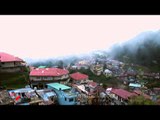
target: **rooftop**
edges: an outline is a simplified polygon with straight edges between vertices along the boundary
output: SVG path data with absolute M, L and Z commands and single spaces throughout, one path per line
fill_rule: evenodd
M 111 92 L 123 98 L 124 99 L 129 99 L 127 98 L 137 95 L 135 94 L 122 89 L 112 89 Z
M 31 88 L 19 88 L 21 89 L 10 90 L 9 93 L 13 92 L 16 93 L 31 92 L 35 91 Z
M 19 62 L 23 61 L 23 60 L 19 58 L 9 54 L 2 52 L 0 52 L 0 61 L 3 62 L 15 62 L 15 61 Z
M 89 78 L 87 77 L 89 76 L 84 74 L 77 72 L 76 73 L 70 74 L 70 77 L 75 80 L 81 80 Z
M 64 90 L 70 89 L 72 88 L 63 84 L 57 83 L 51 83 L 46 85 L 49 86 L 58 90 L 61 90 L 59 89 Z
M 64 75 L 69 73 L 69 71 L 64 69 L 54 68 L 35 68 L 37 69 L 32 69 L 30 73 L 30 76 L 59 76 Z
M 141 85 L 139 84 L 130 83 L 129 86 L 132 87 L 141 87 Z
M 98 84 L 99 83 L 93 82 L 88 82 L 88 85 L 94 87 L 95 88 Z
M 136 94 L 141 95 L 145 97 L 145 99 L 150 99 L 152 98 L 148 95 L 144 93 L 139 90 L 134 90 L 134 94 L 135 92 Z

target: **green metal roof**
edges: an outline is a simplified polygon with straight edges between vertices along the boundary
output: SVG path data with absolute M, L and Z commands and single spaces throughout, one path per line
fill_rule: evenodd
M 61 88 L 61 90 L 64 90 L 72 88 L 63 84 L 57 83 L 49 83 L 51 84 L 46 84 L 49 86 L 58 90 Z
M 46 66 L 40 66 L 37 68 L 46 68 Z

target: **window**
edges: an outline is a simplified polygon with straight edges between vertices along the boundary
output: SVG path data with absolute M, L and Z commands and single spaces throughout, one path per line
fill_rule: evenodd
M 43 88 L 43 84 L 41 83 L 39 83 L 38 86 L 38 88 Z
M 118 96 L 118 100 L 121 100 L 121 97 Z
M 73 100 L 73 98 L 71 98 L 70 97 L 69 102 L 72 102 Z
M 65 96 L 65 101 L 67 101 L 67 98 Z

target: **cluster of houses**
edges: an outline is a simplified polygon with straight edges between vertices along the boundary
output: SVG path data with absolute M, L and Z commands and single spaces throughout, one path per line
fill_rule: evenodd
M 37 68 L 30 66 L 29 80 L 29 84 L 25 88 L 21 88 L 13 90 L 9 90 L 1 89 L 0 92 L 0 105 L 7 105 L 9 104 L 14 105 L 34 105 L 32 104 L 41 105 L 127 105 L 130 99 L 135 96 L 143 96 L 148 99 L 155 101 L 158 99 L 154 96 L 160 96 L 160 88 L 154 88 L 153 90 L 149 90 L 145 88 L 145 84 L 140 84 L 138 76 L 139 75 L 133 68 L 124 69 L 124 63 L 114 60 L 110 60 L 102 61 L 106 64 L 95 62 L 86 61 L 82 60 L 69 68 L 77 70 L 82 68 L 89 69 L 96 75 L 98 76 L 103 74 L 107 77 L 115 77 L 124 83 L 124 85 L 128 86 L 130 89 L 127 90 L 123 88 L 111 88 L 113 87 L 106 88 L 101 84 L 89 79 L 89 75 L 77 72 L 71 74 L 68 69 L 64 68 L 63 69 L 54 67 L 48 68 L 45 66 L 40 66 Z M 23 60 L 17 57 L 4 53 L 0 52 L 0 72 L 23 72 L 23 67 L 27 65 Z M 158 80 L 160 76 L 159 73 L 151 73 L 149 74 L 143 73 L 143 76 L 152 77 Z
M 140 90 L 135 90 L 131 92 L 129 91 L 127 91 L 123 89 L 108 88 L 106 90 L 107 95 L 109 95 L 110 99 L 110 104 L 113 105 L 127 105 L 129 100 L 133 97 L 138 96 L 144 96 L 145 99 L 147 99 L 151 100 L 151 97 L 148 95 L 144 93 Z
M 104 69 L 104 65 L 102 64 L 100 64 L 96 63 L 98 64 L 93 64 L 90 66 L 90 70 L 95 74 L 98 76 L 102 74 Z
M 84 69 L 89 69 L 90 64 L 88 60 L 81 60 L 76 63 L 75 64 L 75 65 L 70 66 L 69 64 L 69 67 L 70 69 L 79 70 L 83 68 Z

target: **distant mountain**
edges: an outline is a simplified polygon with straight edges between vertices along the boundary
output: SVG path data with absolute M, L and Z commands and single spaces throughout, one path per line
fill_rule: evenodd
M 61 65 L 63 61 L 63 66 L 66 66 L 70 64 L 72 65 L 77 61 L 82 60 L 96 58 L 94 59 L 100 58 L 104 58 L 108 55 L 107 54 L 105 50 L 95 50 L 93 51 L 87 52 L 87 53 L 72 55 L 63 56 L 59 57 L 41 58 L 35 58 L 37 59 L 29 58 L 24 58 L 24 59 L 28 64 L 29 65 L 37 67 L 43 65 L 49 67 L 58 66 L 61 62 Z
M 134 38 L 122 44 L 117 44 L 112 47 L 110 52 L 110 56 L 111 56 L 115 59 L 125 62 L 128 62 L 142 65 L 150 67 L 152 67 L 156 66 L 157 68 L 160 67 L 160 30 L 156 31 L 150 31 L 144 32 L 138 35 Z
M 57 66 L 59 64 L 63 62 L 63 66 L 65 66 L 69 64 L 74 64 L 76 61 L 84 59 L 88 59 L 92 58 L 96 59 L 98 58 L 103 59 L 110 58 L 118 60 L 124 62 L 129 63 L 133 63 L 145 66 L 159 70 L 160 70 L 160 30 L 156 30 L 158 31 L 148 31 L 141 33 L 132 39 L 127 41 L 120 44 L 119 43 L 115 44 L 108 50 L 109 49 L 103 50 L 96 50 L 86 53 L 77 55 L 63 56 L 62 57 L 43 59 L 45 58 L 39 59 L 26 59 L 26 62 L 31 65 L 35 66 L 44 65 L 49 67 L 53 66 Z
M 72 64 L 78 60 L 80 60 L 86 57 L 86 56 L 85 54 L 81 54 L 79 55 L 72 55 L 66 56 L 56 57 L 44 58 L 34 59 L 30 58 L 26 58 L 25 60 L 28 64 L 29 65 L 37 67 L 42 65 L 45 66 L 49 67 L 58 66 L 60 65 L 61 66 L 60 64 L 63 64 L 63 66 L 68 66 L 66 65 Z

